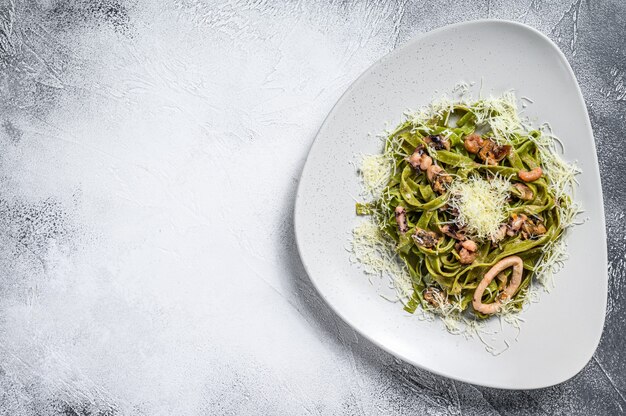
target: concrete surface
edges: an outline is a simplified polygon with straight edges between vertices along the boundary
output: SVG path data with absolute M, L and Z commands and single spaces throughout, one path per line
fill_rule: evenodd
M 626 109 L 626 3 L 621 1 L 487 1 L 308 2 L 234 1 L 205 3 L 194 0 L 105 0 L 64 2 L 52 0 L 3 0 L 0 11 L 0 415 L 42 415 L 368 414 L 490 415 L 617 415 L 626 408 L 626 238 L 623 229 L 626 203 L 624 129 Z M 371 63 L 415 35 L 452 23 L 487 17 L 523 21 L 551 37 L 564 51 L 580 82 L 594 129 L 604 188 L 609 254 L 609 299 L 604 336 L 592 361 L 572 380 L 545 390 L 512 392 L 477 387 L 437 377 L 399 362 L 372 345 L 339 321 L 314 291 L 298 259 L 292 228 L 292 208 L 297 181 L 309 147 L 320 124 L 340 94 Z

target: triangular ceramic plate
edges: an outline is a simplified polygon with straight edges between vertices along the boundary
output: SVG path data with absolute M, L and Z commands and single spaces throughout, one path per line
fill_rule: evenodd
M 557 46 L 541 33 L 525 25 L 504 21 L 485 20 L 452 25 L 420 36 L 380 60 L 354 82 L 334 107 L 321 128 L 308 156 L 299 185 L 295 210 L 295 226 L 298 246 L 304 266 L 317 290 L 341 318 L 368 339 L 403 360 L 438 374 L 479 385 L 511 389 L 541 388 L 563 382 L 578 373 L 592 357 L 602 333 L 606 306 L 607 278 L 606 242 L 601 186 L 593 136 L 585 104 L 573 72 Z M 483 95 L 514 89 L 519 97 L 530 97 L 535 102 L 526 108 L 526 114 L 539 122 L 549 122 L 564 144 L 566 160 L 575 161 L 582 170 L 575 198 L 583 205 L 585 222 L 569 232 L 567 239 L 570 258 L 555 278 L 555 288 L 524 311 L 522 329 L 517 339 L 509 333 L 509 349 L 496 356 L 488 353 L 480 339 L 450 335 L 439 321 L 421 321 L 406 313 L 399 304 L 385 300 L 360 269 L 351 263 L 346 248 L 351 230 L 359 220 L 355 215 L 355 199 L 361 188 L 352 163 L 358 154 L 380 152 L 380 141 L 371 135 L 400 122 L 403 111 L 426 104 L 461 80 L 483 82 Z M 486 335 L 484 341 L 502 343 L 498 336 Z

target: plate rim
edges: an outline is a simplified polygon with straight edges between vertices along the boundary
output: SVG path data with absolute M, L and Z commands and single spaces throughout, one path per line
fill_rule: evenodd
M 474 385 L 505 390 L 533 390 L 555 386 L 573 378 L 583 370 L 593 357 L 600 343 L 606 321 L 608 281 L 608 253 L 603 190 L 601 184 L 601 180 L 596 142 L 587 107 L 579 82 L 567 58 L 558 46 L 546 35 L 537 29 L 524 23 L 503 19 L 486 18 L 459 22 L 447 25 L 416 35 L 402 45 L 383 55 L 361 72 L 359 76 L 353 80 L 331 108 L 318 129 L 307 153 L 299 178 L 293 210 L 295 240 L 298 254 L 309 280 L 326 305 L 344 322 L 360 335 L 379 348 L 397 358 L 411 365 L 440 376 Z M 426 36 L 449 30 L 467 26 L 480 25 L 485 24 L 501 24 L 514 26 L 528 31 L 538 36 L 548 44 L 556 53 L 575 82 L 575 90 L 578 98 L 583 105 L 583 111 L 591 133 L 591 145 L 595 154 L 592 168 L 598 174 L 593 176 L 600 195 L 600 207 L 599 220 L 602 226 L 600 231 L 604 244 L 601 255 L 604 266 L 602 273 L 605 278 L 602 281 L 604 287 L 602 307 L 604 312 L 601 319 L 602 330 L 596 340 L 594 346 L 581 366 L 563 378 L 549 384 L 525 385 L 520 387 L 495 383 L 473 381 L 461 376 L 461 377 L 442 372 L 414 360 L 401 353 L 394 351 L 370 336 L 354 324 L 335 307 L 326 297 L 311 273 L 302 251 L 303 232 L 299 232 L 299 217 L 300 205 L 303 199 L 301 190 L 303 177 L 307 174 L 311 154 L 317 145 L 320 134 L 325 128 L 336 108 L 344 102 L 347 96 L 359 81 L 374 69 L 385 61 L 418 43 Z

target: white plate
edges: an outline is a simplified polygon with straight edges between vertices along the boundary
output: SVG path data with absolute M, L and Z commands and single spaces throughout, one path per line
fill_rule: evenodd
M 555 44 L 542 34 L 526 25 L 503 21 L 485 20 L 452 25 L 420 36 L 377 62 L 355 81 L 334 107 L 322 126 L 308 156 L 299 185 L 295 209 L 295 230 L 302 261 L 315 287 L 337 314 L 366 338 L 403 360 L 443 376 L 485 386 L 513 389 L 541 388 L 563 382 L 578 373 L 592 357 L 602 333 L 606 306 L 607 263 L 602 195 L 593 135 L 581 92 L 570 66 Z M 587 221 L 567 235 L 570 258 L 555 278 L 556 286 L 551 293 L 542 295 L 539 303 L 529 305 L 521 316 L 526 320 L 517 341 L 512 341 L 509 349 L 497 356 L 487 353 L 479 340 L 448 334 L 439 321 L 427 322 L 412 318 L 401 306 L 382 299 L 361 270 L 350 262 L 345 248 L 352 228 L 357 224 L 353 196 L 359 195 L 359 180 L 351 163 L 357 154 L 380 152 L 380 142 L 368 133 L 380 133 L 388 121 L 392 126 L 398 123 L 404 110 L 426 104 L 443 91 L 450 90 L 459 80 L 476 81 L 484 80 L 484 93 L 498 93 L 513 88 L 521 96 L 531 97 L 534 101 L 525 111 L 540 122 L 548 121 L 565 145 L 565 159 L 577 161 L 582 170 L 576 197 L 583 205 Z

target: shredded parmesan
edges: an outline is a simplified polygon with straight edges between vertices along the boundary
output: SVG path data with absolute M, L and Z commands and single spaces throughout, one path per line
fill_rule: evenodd
M 461 82 L 456 85 L 453 91 L 460 92 L 460 98 L 455 101 L 445 94 L 428 105 L 405 113 L 406 119 L 414 125 L 423 125 L 434 117 L 442 117 L 452 111 L 455 105 L 473 106 L 472 111 L 476 119 L 477 125 L 482 125 L 489 128 L 492 133 L 493 140 L 500 144 L 511 142 L 511 137 L 515 134 L 525 134 L 524 126 L 520 118 L 515 95 L 512 91 L 508 91 L 499 96 L 482 99 L 472 104 L 464 98 L 469 84 Z
M 385 237 L 377 224 L 370 220 L 364 220 L 358 226 L 353 229 L 351 243 L 349 250 L 351 253 L 350 260 L 354 263 L 359 263 L 367 274 L 389 278 L 400 300 L 406 300 L 412 295 L 413 290 L 410 276 L 406 267 L 400 260 L 395 253 L 394 243 L 389 239 Z
M 451 92 L 457 95 L 453 100 L 445 94 L 428 105 L 405 113 L 405 121 L 394 130 L 385 132 L 386 150 L 380 155 L 363 155 L 359 169 L 363 186 L 363 196 L 372 197 L 378 204 L 372 211 L 372 217 L 360 223 L 352 232 L 350 261 L 360 263 L 365 273 L 388 278 L 399 299 L 405 303 L 413 294 L 413 287 L 407 267 L 396 254 L 394 242 L 382 230 L 389 225 L 392 199 L 387 186 L 391 177 L 396 174 L 394 161 L 408 156 L 401 145 L 404 139 L 395 133 L 408 129 L 412 133 L 428 134 L 434 119 L 444 120 L 446 124 L 455 106 L 467 106 L 473 115 L 477 131 L 486 133 L 499 144 L 515 144 L 521 135 L 535 141 L 540 157 L 542 170 L 560 213 L 560 226 L 564 229 L 576 223 L 577 216 L 581 211 L 580 205 L 572 201 L 576 178 L 580 171 L 575 165 L 564 161 L 557 150 L 558 138 L 552 134 L 550 126 L 545 124 L 535 131 L 527 118 L 521 119 L 515 95 L 512 90 L 495 97 L 482 98 L 482 79 L 478 102 L 470 101 L 466 95 L 472 83 L 459 82 Z M 459 212 L 451 221 L 465 229 L 471 238 L 483 241 L 494 238 L 509 218 L 508 201 L 511 185 L 509 179 L 496 174 L 488 179 L 477 175 L 464 179 L 456 177 L 448 190 L 448 205 Z M 432 319 L 438 317 L 450 333 L 479 338 L 491 354 L 498 355 L 510 347 L 507 340 L 503 349 L 498 349 L 484 340 L 483 335 L 496 334 L 486 331 L 484 322 L 469 318 L 463 310 L 460 296 L 449 297 L 434 295 L 434 305 L 424 305 L 416 315 L 421 319 Z M 548 291 L 553 284 L 553 275 L 560 269 L 567 258 L 566 243 L 560 238 L 543 246 L 543 255 L 534 267 L 533 277 Z M 520 331 L 524 321 L 517 312 L 524 303 L 538 301 L 537 284 L 527 287 L 524 297 L 503 303 L 498 313 L 501 329 L 503 322 Z M 521 97 L 523 107 L 533 102 L 530 98 Z M 450 129 L 436 132 L 447 137 L 453 133 Z
M 376 155 L 362 155 L 362 162 L 359 170 L 362 180 L 364 193 L 374 198 L 378 198 L 380 194 L 389 181 L 393 170 L 393 160 L 388 154 L 380 154 Z
M 454 109 L 454 105 L 459 103 L 458 101 L 452 100 L 446 95 L 442 95 L 440 98 L 435 100 L 428 105 L 413 111 L 409 111 L 405 113 L 406 120 L 415 126 L 424 126 L 432 117 L 443 117 L 444 113 L 450 112 Z
M 466 82 L 462 81 L 460 81 L 453 87 L 452 92 L 457 93 L 461 96 L 462 96 L 468 92 L 470 88 L 470 84 Z
M 516 133 L 521 134 L 525 133 L 519 114 L 515 95 L 512 91 L 508 91 L 497 97 L 491 97 L 478 101 L 475 105 L 474 113 L 476 117 L 476 125 L 487 124 L 491 130 L 495 141 L 500 144 L 505 143 L 510 143 L 512 135 Z
M 506 209 L 509 194 L 510 182 L 501 176 L 496 176 L 487 181 L 479 176 L 473 176 L 465 180 L 455 179 L 450 188 L 450 198 L 448 204 L 459 211 L 459 215 L 454 219 L 457 224 L 466 228 L 469 234 L 478 239 L 483 240 L 494 237 L 502 223 L 506 222 L 508 215 Z
M 568 257 L 567 246 L 563 238 L 549 243 L 544 247 L 544 254 L 536 267 L 535 274 L 539 283 L 541 283 L 545 290 L 548 291 L 554 287 L 554 276 L 563 266 Z
M 570 198 L 574 190 L 574 186 L 577 182 L 575 177 L 582 172 L 575 164 L 565 162 L 559 155 L 556 148 L 556 144 L 560 142 L 558 138 L 551 133 L 551 129 L 548 124 L 544 124 L 541 128 L 539 137 L 535 138 L 531 138 L 537 145 L 541 157 L 544 174 L 549 178 L 549 188 L 554 194 L 558 202 L 564 198 Z M 564 229 L 576 223 L 576 218 L 578 214 L 582 212 L 581 205 L 571 200 L 568 204 L 558 204 L 560 212 L 561 222 Z

